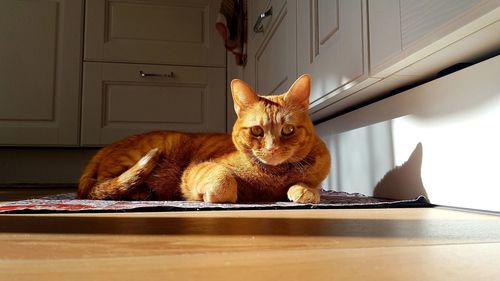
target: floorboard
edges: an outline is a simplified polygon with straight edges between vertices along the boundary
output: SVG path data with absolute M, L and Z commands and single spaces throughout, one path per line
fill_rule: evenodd
M 496 262 L 500 257 L 500 216 L 434 208 L 415 208 L 411 209 L 370 209 L 251 211 L 225 211 L 146 213 L 19 215 L 0 215 L 0 280 L 164 280 L 168 278 L 187 280 L 255 280 L 259 279 L 286 280 L 449 280 L 494 280 L 500 278 L 500 270 Z

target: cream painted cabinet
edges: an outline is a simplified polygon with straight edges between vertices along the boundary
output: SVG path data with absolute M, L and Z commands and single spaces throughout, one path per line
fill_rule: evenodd
M 1 0 L 0 6 L 0 145 L 45 145 L 72 146 L 78 144 L 79 118 L 79 101 L 81 58 L 81 37 L 83 2 L 78 0 L 47 0 L 33 1 Z
M 157 130 L 171 130 L 189 132 L 226 132 L 226 52 L 220 35 L 216 33 L 215 24 L 221 0 L 185 0 L 117 1 L 86 0 L 84 66 L 82 100 L 81 146 L 101 146 L 131 135 Z
M 432 78 L 443 70 L 459 63 L 475 63 L 498 52 L 500 21 L 500 0 L 297 0 L 256 0 L 249 3 L 249 61 L 241 76 L 262 93 L 284 91 L 300 74 L 309 73 L 313 78 L 309 112 L 313 120 L 318 122 L 394 93 L 401 89 Z M 263 20 L 263 33 L 255 33 L 251 29 L 261 13 L 265 13 L 272 8 L 272 14 Z
M 141 63 L 214 66 L 225 67 L 225 50 L 221 39 L 215 28 L 215 24 L 221 2 L 217 0 L 150 0 L 146 1 L 112 0 L 86 0 L 85 50 L 85 61 L 130 62 Z
M 174 66 L 110 63 L 84 62 L 82 122 L 82 145 L 88 146 L 103 145 L 134 134 L 157 130 L 171 130 L 191 132 L 225 132 L 226 122 L 225 69 L 220 68 Z
M 363 19 L 363 1 L 359 0 L 308 0 L 297 2 L 297 64 L 298 74 L 309 73 L 313 76 L 310 101 L 312 107 L 316 106 L 325 100 L 325 98 L 334 95 L 340 90 L 359 78 L 364 74 Z
M 259 93 L 265 94 L 285 92 L 300 74 L 310 73 L 313 78 L 312 92 L 310 102 L 312 107 L 319 105 L 325 100 L 338 92 L 366 74 L 366 45 L 363 39 L 366 17 L 362 16 L 367 2 L 360 0 L 273 0 L 269 1 L 250 1 L 249 6 L 249 58 L 247 67 L 243 70 L 243 78 L 251 83 Z M 262 32 L 257 32 L 252 29 L 262 13 L 268 14 L 269 10 L 273 13 L 262 20 Z
M 270 1 L 249 1 L 249 36 L 248 63 L 243 72 L 243 78 L 255 87 L 256 91 L 261 94 L 280 93 L 286 90 L 294 81 L 297 76 L 296 67 L 296 0 L 272 0 Z M 259 15 L 266 12 L 271 14 L 261 20 L 262 31 L 256 32 L 252 29 L 257 22 Z
M 468 36 L 485 26 L 498 19 L 499 0 L 425 0 L 421 1 L 409 0 L 372 0 L 368 2 L 369 23 L 370 31 L 369 35 L 370 47 L 370 74 L 379 77 L 384 77 L 421 59 L 446 46 L 450 45 L 462 37 Z M 473 21 L 486 15 L 484 19 L 475 22 Z M 477 42 L 476 45 L 487 44 L 487 42 Z M 413 73 L 404 73 L 404 75 L 413 75 Z

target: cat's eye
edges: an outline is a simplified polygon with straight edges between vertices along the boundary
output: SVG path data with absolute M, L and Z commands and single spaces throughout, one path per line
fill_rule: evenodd
M 294 133 L 295 129 L 292 125 L 287 125 L 283 126 L 281 133 L 284 136 L 290 136 Z
M 259 126 L 253 126 L 255 127 L 251 127 L 250 130 L 251 134 L 255 137 L 259 137 L 263 136 L 263 129 Z

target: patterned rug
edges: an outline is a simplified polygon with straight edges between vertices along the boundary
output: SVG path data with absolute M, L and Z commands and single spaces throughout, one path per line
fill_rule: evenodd
M 291 202 L 283 202 L 240 204 L 229 204 L 209 203 L 193 201 L 121 201 L 99 200 L 81 200 L 75 199 L 75 193 L 69 193 L 56 195 L 33 199 L 0 203 L 0 213 L 52 213 L 85 212 L 148 212 L 157 211 L 224 210 L 235 209 L 240 210 L 263 209 L 323 209 L 346 208 L 378 208 L 427 207 L 431 206 L 423 196 L 417 198 L 412 200 L 395 200 L 376 198 L 357 193 L 351 193 L 331 191 L 322 191 L 320 204 L 299 204 Z

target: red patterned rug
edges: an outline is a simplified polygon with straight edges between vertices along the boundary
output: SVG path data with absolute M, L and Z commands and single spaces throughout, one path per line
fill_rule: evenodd
M 121 201 L 99 200 L 81 200 L 75 199 L 75 193 L 69 193 L 56 195 L 33 199 L 0 203 L 0 213 L 47 213 L 70 212 L 134 212 L 157 211 L 177 211 L 200 210 L 222 210 L 235 209 L 239 210 L 262 209 L 319 209 L 348 208 L 385 208 L 408 207 L 427 207 L 431 206 L 423 196 L 417 198 L 412 200 L 395 200 L 376 198 L 357 193 L 350 193 L 331 191 L 322 191 L 320 204 L 300 204 L 289 202 L 256 203 L 246 204 L 222 204 L 191 201 Z

